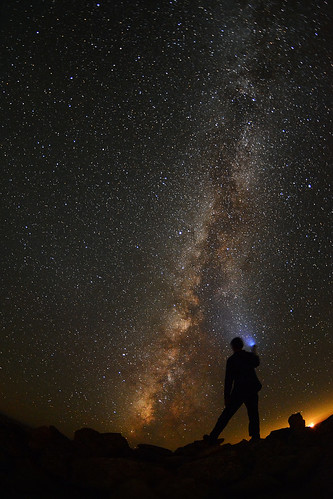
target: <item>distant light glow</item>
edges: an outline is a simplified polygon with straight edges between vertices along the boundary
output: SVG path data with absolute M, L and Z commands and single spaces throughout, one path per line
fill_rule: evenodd
M 243 338 L 244 342 L 246 346 L 251 347 L 252 347 L 256 344 L 256 340 L 251 336 L 246 336 L 244 337 Z

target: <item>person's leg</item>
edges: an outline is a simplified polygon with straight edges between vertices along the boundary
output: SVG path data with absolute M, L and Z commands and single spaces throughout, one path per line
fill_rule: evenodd
M 244 402 L 246 406 L 248 414 L 249 420 L 249 435 L 254 438 L 260 438 L 260 426 L 259 422 L 258 401 L 258 393 L 254 393 L 247 397 Z
M 215 426 L 209 435 L 209 437 L 212 441 L 217 440 L 219 436 L 222 431 L 226 426 L 231 418 L 237 411 L 241 406 L 244 400 L 238 396 L 231 396 L 230 401 L 221 414 L 217 421 Z

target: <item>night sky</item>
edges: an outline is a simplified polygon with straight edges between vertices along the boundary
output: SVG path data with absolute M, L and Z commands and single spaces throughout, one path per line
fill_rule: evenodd
M 333 343 L 330 277 L 330 183 L 332 156 L 332 3 L 328 1 L 264 0 L 173 0 L 167 1 L 9 0 L 2 3 L 2 127 L 2 153 L 1 198 L 4 227 L 1 255 L 1 412 L 33 425 L 53 424 L 69 435 L 82 426 L 123 433 L 132 443 L 143 442 L 173 447 L 188 443 L 210 431 L 222 409 L 225 364 L 233 336 L 243 336 L 247 349 L 255 341 L 262 361 L 257 373 L 262 385 L 260 408 L 263 436 L 276 427 L 286 426 L 289 414 L 301 411 L 308 425 L 333 412 Z M 224 433 L 227 442 L 247 437 L 247 420 L 245 407 L 233 419 Z

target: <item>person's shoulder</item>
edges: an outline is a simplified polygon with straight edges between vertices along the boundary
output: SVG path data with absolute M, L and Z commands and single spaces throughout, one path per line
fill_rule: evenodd
M 232 354 L 232 355 L 227 358 L 227 366 L 229 363 L 229 365 L 233 363 L 235 360 L 235 353 Z
M 249 358 L 254 356 L 255 354 L 252 352 L 250 352 L 246 350 L 242 350 L 239 352 L 242 357 L 246 357 Z
M 234 352 L 227 360 L 227 364 L 232 365 L 236 364 L 238 363 L 241 356 L 238 354 L 241 352 Z
M 257 356 L 252 352 L 248 352 L 248 351 L 243 350 L 240 352 L 240 356 L 239 357 L 241 361 L 247 363 L 251 363 L 251 364 L 256 361 Z
M 254 355 L 253 352 L 249 352 L 249 351 L 242 350 L 242 351 L 244 355 L 244 356 L 248 357 L 252 357 Z

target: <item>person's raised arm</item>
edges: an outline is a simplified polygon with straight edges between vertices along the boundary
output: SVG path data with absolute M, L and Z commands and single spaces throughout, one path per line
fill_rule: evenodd
M 253 355 L 252 357 L 253 367 L 258 367 L 260 364 L 260 359 L 257 353 L 257 346 L 255 345 L 253 345 L 251 349 L 251 351 Z

